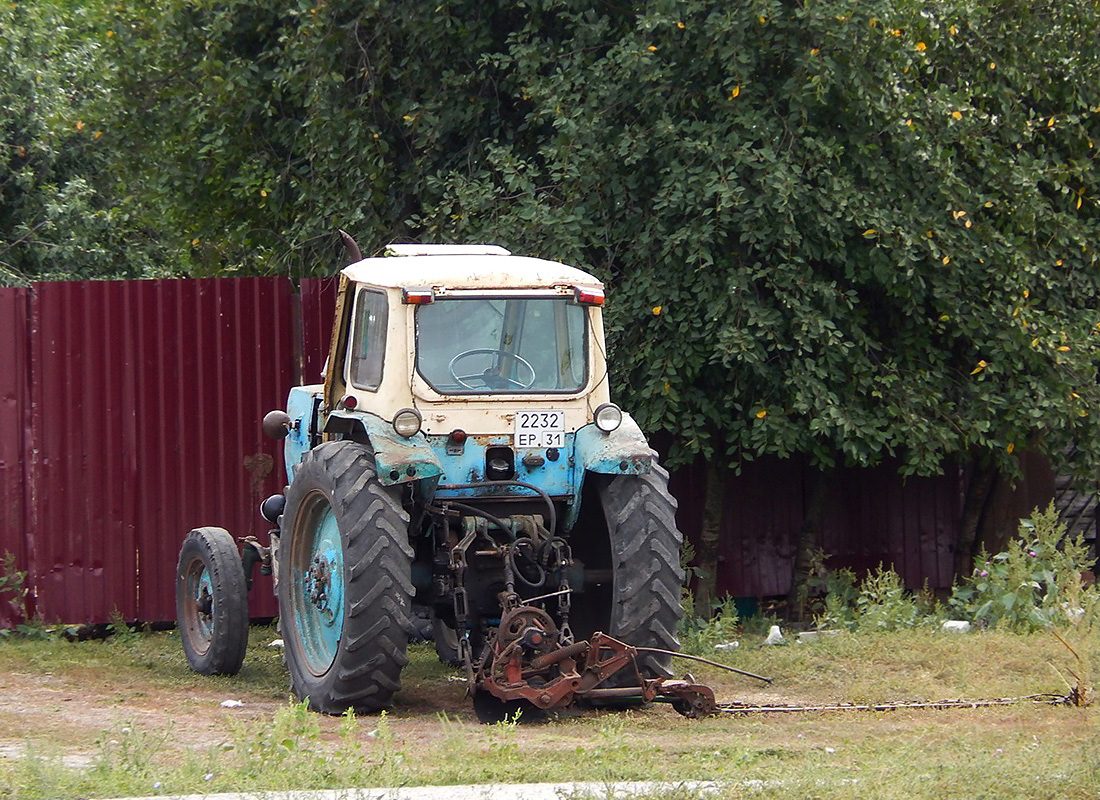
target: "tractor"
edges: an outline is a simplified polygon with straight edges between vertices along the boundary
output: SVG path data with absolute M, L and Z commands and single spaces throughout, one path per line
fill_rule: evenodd
M 684 714 L 707 707 L 706 688 L 669 679 L 668 660 L 678 649 L 676 630 L 681 613 L 680 539 L 668 478 L 636 422 L 610 400 L 602 320 L 603 284 L 582 270 L 484 245 L 394 244 L 379 257 L 361 258 L 355 242 L 341 231 L 352 262 L 340 274 L 335 319 L 323 384 L 293 387 L 285 408 L 266 414 L 264 433 L 283 440 L 288 487 L 259 507 L 272 529 L 266 544 L 250 536 L 239 544 L 223 528 L 205 527 L 190 531 L 182 544 L 177 573 L 177 615 L 186 659 L 201 674 L 234 674 L 241 668 L 248 632 L 247 593 L 256 564 L 273 575 L 292 693 L 323 714 L 386 709 L 398 688 L 416 608 L 429 610 L 439 658 L 464 669 L 479 718 L 492 719 L 519 709 L 538 713 L 583 701 L 606 704 L 668 700 Z

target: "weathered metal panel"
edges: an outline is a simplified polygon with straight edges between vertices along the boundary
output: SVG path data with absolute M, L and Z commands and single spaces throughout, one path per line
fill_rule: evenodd
M 107 533 L 109 509 L 117 508 L 128 481 L 112 472 L 115 462 L 114 445 L 105 448 L 116 432 L 117 416 L 104 412 L 115 407 L 115 360 L 100 357 L 105 352 L 116 354 L 115 338 L 121 332 L 106 323 L 110 299 L 80 283 L 38 284 L 33 289 L 32 322 L 32 427 L 34 439 L 29 477 L 30 503 L 35 512 L 29 534 L 31 576 L 38 596 L 37 610 L 49 621 L 97 621 L 102 609 L 134 614 L 135 545 L 121 525 Z
M 25 571 L 28 563 L 25 532 L 28 522 L 28 514 L 23 476 L 27 455 L 29 416 L 29 290 L 18 288 L 0 288 L 0 558 L 10 553 L 14 557 L 16 570 Z M 19 622 L 11 594 L 0 596 L 0 628 L 11 627 Z
M 961 515 L 958 472 L 947 464 L 942 476 L 904 478 L 898 475 L 896 462 L 888 461 L 876 468 L 839 470 L 834 480 L 823 523 L 822 547 L 830 557 L 829 566 L 846 566 L 858 572 L 872 570 L 880 564 L 897 572 L 911 588 L 920 588 L 927 577 L 930 588 L 942 588 L 951 584 L 952 547 Z
M 293 379 L 290 282 L 274 278 L 36 284 L 34 310 L 34 426 L 36 442 L 30 483 L 37 516 L 31 532 L 31 566 L 41 600 L 38 608 L 47 620 L 97 623 L 116 610 L 125 617 L 153 621 L 174 619 L 174 572 L 179 543 L 190 528 L 205 525 L 225 526 L 234 536 L 266 535 L 266 526 L 255 509 L 265 495 L 281 490 L 281 448 L 261 435 L 259 422 L 265 412 L 280 406 Z M 276 613 L 268 578 L 256 583 L 249 604 L 253 617 Z
M 846 566 L 863 573 L 881 564 L 896 569 L 911 589 L 921 588 L 926 578 L 933 589 L 951 585 L 952 549 L 961 513 L 961 474 L 949 465 L 941 477 L 903 479 L 896 473 L 896 464 L 889 462 L 872 469 L 838 469 L 832 477 L 818 540 L 832 567 Z M 724 513 L 718 557 L 717 593 L 740 597 L 774 597 L 788 594 L 795 550 L 813 480 L 810 467 L 800 458 L 784 459 L 765 458 L 743 464 L 741 475 L 729 475 L 724 492 Z M 670 487 L 679 502 L 678 523 L 689 539 L 698 540 L 705 498 L 706 466 L 700 461 L 672 472 Z

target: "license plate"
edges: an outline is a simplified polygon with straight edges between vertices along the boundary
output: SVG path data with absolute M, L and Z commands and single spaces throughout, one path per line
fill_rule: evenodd
M 518 411 L 515 417 L 515 448 L 547 448 L 564 446 L 564 411 Z

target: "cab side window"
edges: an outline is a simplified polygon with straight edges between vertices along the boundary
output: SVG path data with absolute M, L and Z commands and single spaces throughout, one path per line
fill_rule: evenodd
M 357 298 L 353 345 L 351 351 L 350 376 L 352 385 L 360 389 L 377 390 L 382 378 L 383 364 L 388 316 L 387 298 L 383 292 L 365 289 L 360 291 Z

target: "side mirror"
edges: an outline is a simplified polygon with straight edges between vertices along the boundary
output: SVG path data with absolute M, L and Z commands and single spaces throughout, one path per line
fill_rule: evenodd
M 279 410 L 274 410 L 267 413 L 262 420 L 262 430 L 265 435 L 275 440 L 286 438 L 289 433 L 291 425 L 291 420 L 289 416 L 285 411 Z

